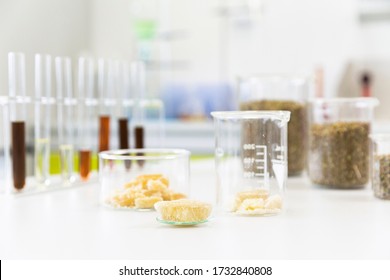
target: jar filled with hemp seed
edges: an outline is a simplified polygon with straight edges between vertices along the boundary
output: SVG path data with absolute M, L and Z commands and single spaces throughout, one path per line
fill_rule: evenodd
M 304 171 L 306 166 L 307 130 L 307 103 L 309 92 L 309 79 L 305 77 L 276 75 L 257 75 L 243 78 L 239 78 L 238 87 L 238 93 L 239 107 L 241 111 L 264 110 L 282 110 L 291 112 L 291 117 L 288 126 L 288 149 L 287 153 L 288 157 L 288 176 L 294 176 L 299 175 Z
M 390 199 L 390 134 L 375 134 L 370 136 L 371 140 L 371 185 L 375 196 L 382 199 Z
M 310 180 L 315 184 L 336 188 L 344 189 L 348 189 L 364 187 L 368 183 L 370 176 L 370 143 L 369 138 L 373 116 L 374 108 L 379 103 L 376 98 L 364 97 L 362 98 L 333 98 L 325 99 L 321 98 L 311 101 L 309 107 L 309 136 L 308 159 L 308 172 Z

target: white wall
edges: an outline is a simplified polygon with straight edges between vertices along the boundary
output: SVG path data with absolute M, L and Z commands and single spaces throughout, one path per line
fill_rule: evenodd
M 172 29 L 185 29 L 189 34 L 182 40 L 172 41 L 172 55 L 174 60 L 189 62 L 189 68 L 174 73 L 175 80 L 196 82 L 218 81 L 222 77 L 234 82 L 235 76 L 262 72 L 307 73 L 311 74 L 316 67 L 323 66 L 325 76 L 325 95 L 331 96 L 337 94 L 345 66 L 349 61 L 376 56 L 389 56 L 390 39 L 385 39 L 390 32 L 389 27 L 375 24 L 368 27 L 358 21 L 358 0 L 263 0 L 264 12 L 259 19 L 255 20 L 252 28 L 248 29 L 238 28 L 233 19 L 224 20 L 217 16 L 217 7 L 219 3 L 239 3 L 240 1 L 161 0 L 162 3 L 171 2 L 171 16 L 170 20 Z M 130 24 L 131 13 L 129 9 L 130 0 L 113 1 L 105 0 L 94 1 L 92 31 L 92 50 L 98 54 L 117 54 L 134 57 L 135 53 L 132 42 L 132 36 Z
M 8 82 L 7 79 L 7 53 L 11 51 L 18 51 L 26 53 L 28 76 L 28 94 L 32 95 L 32 85 L 33 73 L 32 75 L 33 55 L 36 53 L 46 53 L 54 55 L 64 55 L 75 57 L 81 52 L 89 48 L 90 10 L 90 0 L 0 0 L 0 91 L 0 95 L 7 95 Z
M 311 73 L 315 67 L 320 65 L 324 68 L 325 84 L 325 95 L 335 95 L 341 73 L 344 65 L 348 60 L 358 57 L 362 51 L 359 42 L 359 25 L 357 19 L 356 0 L 330 0 L 326 1 L 300 0 L 291 1 L 285 0 L 267 0 L 265 4 L 265 11 L 261 19 L 257 21 L 257 25 L 251 30 L 243 31 L 236 28 L 230 28 L 232 34 L 229 41 L 230 49 L 229 53 L 231 69 L 230 76 L 263 72 Z
M 170 16 L 166 24 L 175 30 L 185 30 L 186 34 L 179 40 L 171 41 L 172 60 L 188 63 L 187 66 L 173 71 L 173 79 L 190 83 L 218 81 L 221 77 L 233 81 L 237 75 L 264 72 L 293 72 L 308 73 L 321 64 L 325 69 L 325 95 L 336 95 L 346 63 L 352 60 L 377 59 L 390 58 L 390 23 L 386 22 L 381 24 L 361 24 L 358 20 L 358 0 L 264 0 L 264 12 L 251 29 L 237 28 L 234 20 L 223 20 L 217 16 L 217 7 L 219 3 L 237 3 L 241 1 L 207 0 L 137 0 L 141 3 L 153 1 L 163 3 L 165 8 L 171 2 Z M 132 18 L 131 2 L 135 0 L 0 0 L 0 86 L 1 94 L 6 94 L 6 55 L 8 51 L 16 50 L 26 52 L 31 63 L 33 52 L 45 52 L 57 55 L 68 55 L 75 57 L 82 52 L 90 52 L 96 56 L 124 58 L 132 59 L 136 57 L 136 48 L 132 32 Z M 228 36 L 224 39 L 220 32 L 224 30 Z M 158 41 L 154 47 L 158 48 L 162 41 Z

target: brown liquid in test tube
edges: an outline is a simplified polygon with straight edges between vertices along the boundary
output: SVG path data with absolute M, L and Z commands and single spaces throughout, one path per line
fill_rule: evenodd
M 135 132 L 135 147 L 136 149 L 140 149 L 144 148 L 144 128 L 141 126 L 137 126 L 134 128 Z M 140 166 L 142 167 L 144 162 L 142 161 L 138 161 Z M 137 153 L 137 155 L 141 156 L 144 154 L 142 153 Z
M 110 116 L 105 116 L 100 116 L 99 121 L 99 152 L 109 150 L 110 122 Z
M 129 147 L 129 140 L 128 133 L 129 135 L 128 126 L 128 122 L 127 118 L 121 118 L 118 120 L 119 128 L 119 148 L 122 149 L 128 149 Z
M 119 148 L 122 149 L 129 149 L 129 136 L 128 123 L 128 119 L 126 118 L 121 118 L 118 120 L 119 132 Z M 129 160 L 125 160 L 125 165 L 126 169 L 130 169 L 131 165 L 131 161 Z
M 89 150 L 80 150 L 79 155 L 80 161 L 79 170 L 80 176 L 82 180 L 87 180 L 89 177 L 91 169 L 91 151 Z
M 25 121 L 16 121 L 11 123 L 12 129 L 11 133 L 12 141 L 12 159 L 13 175 L 13 179 L 14 187 L 19 190 L 24 188 L 25 184 L 26 174 L 26 157 L 25 134 Z

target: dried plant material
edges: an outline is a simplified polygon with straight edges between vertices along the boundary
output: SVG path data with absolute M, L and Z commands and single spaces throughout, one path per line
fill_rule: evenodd
M 158 212 L 161 219 L 165 221 L 176 222 L 201 222 L 205 220 L 210 216 L 212 208 L 211 204 L 194 200 L 182 199 L 181 200 L 169 201 L 165 201 L 156 203 L 154 207 Z
M 390 199 L 390 154 L 386 154 L 388 155 L 375 155 L 374 158 L 373 174 L 372 183 L 373 190 L 376 197 L 384 199 Z
M 338 123 L 320 124 L 313 124 L 310 129 L 309 160 L 309 176 L 313 183 L 343 188 L 351 188 L 365 185 L 368 181 L 369 177 L 369 139 L 370 127 L 369 123 L 361 122 L 336 122 Z
M 304 170 L 306 162 L 307 129 L 307 121 L 306 116 L 307 112 L 306 105 L 300 102 L 284 100 L 260 100 L 256 101 L 252 101 L 239 104 L 241 110 L 284 110 L 292 112 L 288 126 L 288 174 L 291 175 L 299 174 Z M 255 126 L 253 133 L 260 130 L 260 128 Z
M 107 203 L 114 207 L 121 208 L 131 208 L 142 209 L 153 208 L 154 204 L 159 201 L 170 200 L 174 200 L 186 198 L 185 194 L 175 192 L 169 188 L 169 179 L 161 174 L 145 174 L 138 176 L 133 180 L 125 184 L 123 190 L 118 191 L 111 197 L 107 201 Z

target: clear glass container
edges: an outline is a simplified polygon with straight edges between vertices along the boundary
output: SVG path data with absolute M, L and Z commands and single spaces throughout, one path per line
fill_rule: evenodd
M 369 177 L 369 136 L 371 129 L 371 125 L 373 118 L 374 107 L 378 105 L 378 100 L 375 98 L 338 98 L 322 99 L 323 98 L 310 101 L 309 112 L 309 138 L 308 161 L 308 169 L 309 177 L 313 183 L 330 187 L 347 189 L 363 187 L 368 183 Z
M 288 125 L 288 175 L 298 175 L 304 171 L 306 164 L 307 130 L 307 103 L 309 96 L 309 79 L 304 77 L 294 76 L 268 75 L 259 75 L 239 79 L 238 87 L 239 101 L 240 110 L 285 110 L 291 112 L 291 118 Z
M 160 148 L 164 147 L 165 137 L 165 109 L 164 104 L 161 99 L 150 97 L 146 90 L 146 80 L 147 80 L 145 68 L 145 63 L 141 61 L 133 61 L 130 66 L 132 95 L 134 102 L 131 124 L 133 136 L 133 147 L 138 148 L 143 148 L 151 146 Z
M 34 136 L 35 140 L 34 151 L 34 172 L 37 183 L 41 185 L 49 185 L 50 181 L 50 165 L 51 143 L 51 125 L 52 113 L 54 108 L 55 100 L 52 96 L 52 60 L 50 55 L 35 54 L 35 84 L 34 117 Z
M 371 140 L 371 182 L 372 188 L 376 197 L 383 199 L 390 199 L 390 134 L 375 134 L 370 136 Z
M 189 173 L 189 166 L 190 152 L 186 150 L 176 149 L 128 149 L 126 150 L 116 150 L 101 152 L 99 154 L 99 178 L 101 190 L 101 203 L 106 206 L 122 209 L 149 210 L 153 209 L 155 203 L 162 201 L 168 201 L 186 198 L 190 196 Z
M 25 60 L 25 55 L 22 53 L 8 53 L 9 97 L 10 102 L 11 144 L 12 178 L 14 190 L 16 193 L 21 191 L 26 187 L 27 159 L 27 151 L 26 147 L 27 139 L 27 126 L 28 120 L 27 115 L 27 105 L 30 101 L 26 94 L 26 83 Z
M 111 145 L 112 131 L 112 118 L 115 114 L 116 105 L 115 92 L 117 91 L 118 79 L 115 72 L 115 62 L 112 60 L 98 59 L 98 84 L 99 114 L 99 127 L 98 150 L 100 152 L 109 150 Z
M 115 111 L 116 121 L 116 126 L 118 145 L 118 149 L 130 149 L 130 121 L 132 113 L 134 106 L 134 101 L 131 97 L 131 85 L 130 64 L 125 61 L 115 61 L 115 74 L 117 78 L 116 87 L 116 95 L 115 93 L 116 103 L 117 107 Z
M 96 81 L 95 76 L 95 66 L 92 58 L 80 57 L 78 61 L 77 88 L 77 98 L 78 102 L 77 111 L 77 140 L 76 147 L 78 151 L 79 165 L 78 163 L 79 176 L 82 181 L 89 181 L 92 171 L 92 161 L 94 153 L 98 150 L 97 132 L 99 128 L 97 124 L 99 104 L 98 100 L 94 96 L 95 87 L 94 86 Z
M 271 215 L 280 213 L 282 209 L 287 176 L 287 124 L 290 118 L 290 112 L 286 111 L 232 111 L 230 112 L 214 112 L 210 113 L 214 117 L 215 131 L 215 150 L 217 185 L 217 206 L 220 211 L 227 211 L 241 215 Z
M 70 185 L 75 181 L 74 166 L 74 161 L 75 129 L 76 119 L 75 114 L 77 106 L 77 99 L 74 98 L 73 91 L 73 84 L 72 80 L 73 76 L 72 71 L 71 59 L 67 57 L 55 57 L 56 75 L 56 85 L 57 107 L 57 121 L 58 143 L 60 154 L 60 167 L 62 180 L 64 185 Z

